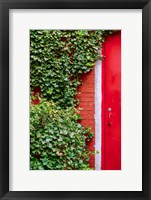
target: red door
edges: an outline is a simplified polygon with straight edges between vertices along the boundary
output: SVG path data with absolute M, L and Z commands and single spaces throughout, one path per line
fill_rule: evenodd
M 111 35 L 107 36 L 106 41 L 103 45 L 102 55 L 106 57 L 104 59 L 102 62 L 102 152 L 102 160 L 101 169 L 104 170 L 120 170 L 121 168 L 121 32 L 119 31 Z

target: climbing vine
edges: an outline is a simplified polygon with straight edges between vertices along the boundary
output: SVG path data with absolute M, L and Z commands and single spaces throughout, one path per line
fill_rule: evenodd
M 31 134 L 30 138 L 31 142 L 31 169 L 45 169 L 45 170 L 49 169 L 64 170 L 69 169 L 67 170 L 75 169 L 73 170 L 80 169 L 90 169 L 87 162 L 89 159 L 89 155 L 91 152 L 87 149 L 86 142 L 87 141 L 92 138 L 93 135 L 90 130 L 90 127 L 85 128 L 76 121 L 82 118 L 80 116 L 77 112 L 76 114 L 76 109 L 70 107 L 65 110 L 61 109 L 57 109 L 57 106 L 52 102 L 47 102 L 43 100 L 39 103 L 41 104 L 35 105 L 31 104 L 30 111 L 30 118 L 31 116 L 30 125 L 30 130 Z
M 30 80 L 31 90 L 40 85 L 42 96 L 48 100 L 52 100 L 57 103 L 62 107 L 75 106 L 77 102 L 75 98 L 74 98 L 77 93 L 77 88 L 81 83 L 80 78 L 81 74 L 89 72 L 94 66 L 97 59 L 100 59 L 100 54 L 97 52 L 100 50 L 101 44 L 104 40 L 104 34 L 111 33 L 111 31 L 107 31 L 97 30 L 98 31 L 78 30 L 65 31 L 61 30 L 32 30 L 30 36 L 30 42 L 31 40 L 30 49 Z
M 101 58 L 100 52 L 101 46 L 107 34 L 112 34 L 112 31 L 98 30 L 30 30 L 30 77 L 31 99 L 33 99 L 33 92 L 36 87 L 40 87 L 41 90 L 40 95 L 41 100 L 40 104 L 36 105 L 31 104 L 30 109 L 31 160 L 31 169 L 90 169 L 88 163 L 90 151 L 86 148 L 86 143 L 93 135 L 90 128 L 85 128 L 78 122 L 81 118 L 76 109 L 75 108 L 79 101 L 75 97 L 78 92 L 78 86 L 82 85 L 81 74 L 90 72 L 94 66 L 96 61 Z

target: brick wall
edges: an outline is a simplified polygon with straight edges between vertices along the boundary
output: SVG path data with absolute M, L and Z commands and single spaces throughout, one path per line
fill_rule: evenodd
M 82 75 L 83 85 L 78 88 L 78 91 L 82 94 L 78 94 L 77 96 L 80 101 L 80 104 L 77 106 L 79 107 L 83 109 L 84 110 L 80 110 L 80 113 L 83 119 L 82 120 L 80 123 L 84 126 L 86 127 L 89 126 L 91 127 L 93 133 L 95 134 L 95 122 L 94 118 L 95 108 L 95 77 L 94 72 L 95 74 L 94 68 L 92 71 L 86 74 Z M 95 136 L 94 136 L 91 141 L 87 143 L 89 149 L 93 151 L 95 150 L 95 146 L 94 148 L 95 142 Z M 89 162 L 90 166 L 91 167 L 95 168 L 95 156 L 91 154 Z
M 85 127 L 86 127 L 90 126 L 93 133 L 95 134 L 95 122 L 94 118 L 95 108 L 94 100 L 95 96 L 95 82 L 94 69 L 89 72 L 89 73 L 82 75 L 82 77 L 83 85 L 78 88 L 78 91 L 82 93 L 77 95 L 77 96 L 80 101 L 80 104 L 77 106 L 79 107 L 83 109 L 84 110 L 80 110 L 80 114 L 82 117 L 83 118 L 80 123 Z M 95 149 L 94 144 L 95 146 L 95 136 L 94 136 L 91 141 L 87 143 L 88 147 L 91 151 L 94 151 Z M 95 167 L 95 157 L 94 155 L 90 155 L 90 159 L 89 161 L 90 167 Z M 41 93 L 40 87 L 36 87 L 34 91 L 34 96 Z M 40 102 L 38 98 L 36 98 L 31 102 L 34 104 L 39 104 L 39 102 Z

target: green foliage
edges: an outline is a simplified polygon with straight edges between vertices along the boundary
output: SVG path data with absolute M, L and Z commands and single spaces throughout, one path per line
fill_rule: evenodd
M 106 35 L 112 33 L 112 31 L 96 30 L 30 30 L 30 77 L 31 99 L 32 102 L 34 89 L 39 86 L 41 89 L 41 103 L 37 105 L 30 105 L 30 168 L 36 170 L 40 169 L 53 170 L 62 170 L 66 169 L 71 170 L 86 170 L 90 169 L 88 162 L 89 158 L 89 154 L 95 153 L 87 150 L 86 141 L 90 141 L 93 136 L 93 134 L 88 126 L 88 128 L 83 127 L 79 122 L 81 118 L 74 107 L 76 106 L 78 101 L 74 96 L 78 93 L 77 89 L 81 83 L 81 74 L 90 72 L 97 60 L 101 58 L 99 51 Z
M 76 113 L 76 109 L 72 108 L 62 109 L 52 102 L 47 102 L 43 100 L 40 104 L 36 105 L 31 104 L 30 109 L 30 131 L 31 153 L 30 151 L 31 157 L 31 169 L 37 170 L 43 169 L 48 170 L 77 170 L 75 169 L 82 170 L 90 170 L 89 166 L 87 162 L 89 159 L 89 155 L 91 152 L 87 149 L 86 142 L 88 140 L 92 137 L 92 133 L 90 132 L 90 128 L 85 128 L 76 121 L 81 119 L 80 115 Z
M 77 102 L 75 98 L 74 98 L 77 93 L 77 88 L 81 83 L 80 78 L 81 74 L 89 72 L 93 67 L 97 59 L 101 58 L 98 52 L 101 48 L 101 44 L 104 40 L 104 34 L 112 33 L 111 31 L 95 30 L 31 30 L 30 33 L 30 82 L 31 90 L 40 85 L 42 93 L 42 96 L 48 100 L 52 100 L 58 103 L 63 107 L 75 106 Z

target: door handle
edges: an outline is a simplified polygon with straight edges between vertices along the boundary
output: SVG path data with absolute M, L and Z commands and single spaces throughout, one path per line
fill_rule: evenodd
M 112 109 L 113 108 L 108 108 L 108 126 L 111 126 L 112 124 L 111 120 L 112 112 L 111 113 Z

